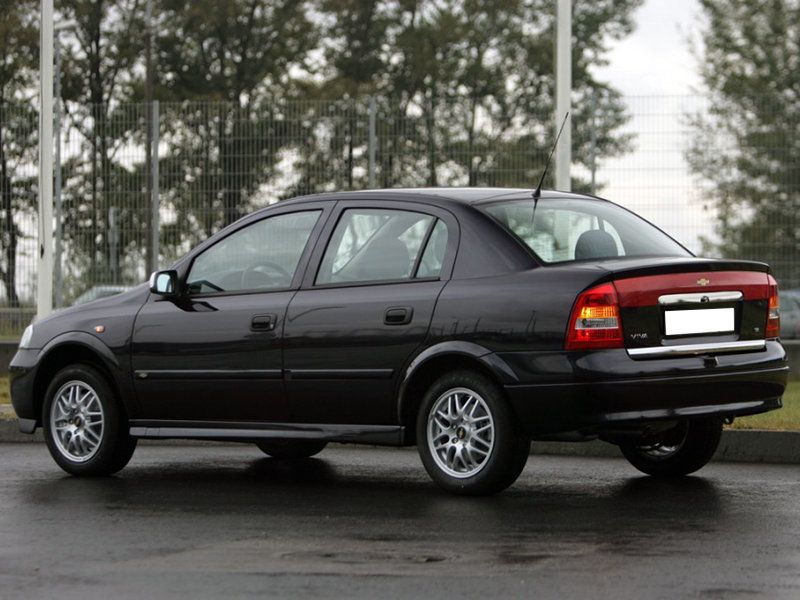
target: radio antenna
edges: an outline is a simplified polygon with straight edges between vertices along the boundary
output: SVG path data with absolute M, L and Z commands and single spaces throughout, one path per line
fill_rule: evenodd
M 541 195 L 542 188 L 553 154 L 556 149 L 561 135 L 570 113 L 568 111 L 565 115 L 549 155 L 539 182 L 536 188 L 533 192 L 533 196 L 534 200 L 538 200 Z

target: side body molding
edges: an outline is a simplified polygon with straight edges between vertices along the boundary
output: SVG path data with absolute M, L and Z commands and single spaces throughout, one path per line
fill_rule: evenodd
M 418 354 L 408 365 L 404 371 L 398 387 L 397 398 L 397 414 L 398 422 L 402 422 L 404 407 L 407 400 L 406 395 L 408 385 L 418 371 L 433 360 L 443 357 L 464 357 L 477 360 L 486 368 L 504 385 L 518 384 L 518 377 L 508 364 L 492 351 L 478 344 L 472 342 L 452 340 L 454 341 L 443 341 L 427 348 Z

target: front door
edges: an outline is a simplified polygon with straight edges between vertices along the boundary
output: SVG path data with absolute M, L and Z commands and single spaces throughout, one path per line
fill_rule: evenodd
M 310 269 L 303 286 L 290 303 L 285 326 L 285 363 L 287 392 L 291 420 L 297 422 L 355 424 L 396 424 L 394 391 L 403 367 L 425 340 L 437 298 L 444 285 L 442 274 L 448 270 L 446 256 L 454 254 L 455 222 L 449 214 L 431 207 L 428 213 L 415 204 L 409 209 L 399 208 L 397 202 L 377 207 L 350 201 L 343 204 L 322 237 L 329 243 L 318 245 L 310 265 L 319 265 L 315 272 Z
M 152 295 L 137 317 L 134 325 L 132 361 L 135 388 L 143 419 L 194 421 L 285 421 L 287 414 L 283 384 L 282 335 L 287 307 L 301 276 L 299 270 L 307 245 L 320 221 L 321 210 L 294 211 L 268 216 L 237 229 L 193 258 L 181 283 L 182 293 L 173 299 Z

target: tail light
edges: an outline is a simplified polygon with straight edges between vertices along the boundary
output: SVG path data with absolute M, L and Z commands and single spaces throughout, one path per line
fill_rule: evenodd
M 775 279 L 770 275 L 768 276 L 769 284 L 768 311 L 767 322 L 765 330 L 765 338 L 776 338 L 780 336 L 780 317 L 779 306 L 778 285 Z
M 610 282 L 589 289 L 580 294 L 574 306 L 570 317 L 565 349 L 574 350 L 617 348 L 623 347 L 623 338 L 619 310 L 618 299 L 615 287 Z

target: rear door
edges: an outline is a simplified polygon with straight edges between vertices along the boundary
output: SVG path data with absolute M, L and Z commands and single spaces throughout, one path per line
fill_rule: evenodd
M 339 204 L 314 253 L 302 288 L 291 301 L 286 318 L 284 355 L 287 394 L 291 419 L 297 422 L 352 424 L 390 424 L 396 421 L 393 398 L 397 379 L 404 366 L 426 337 L 437 298 L 451 272 L 458 240 L 457 222 L 450 212 L 415 203 L 351 201 Z
M 134 327 L 132 361 L 135 389 L 144 419 L 192 421 L 285 421 L 287 416 L 283 382 L 281 341 L 286 309 L 302 278 L 302 265 L 307 260 L 313 240 L 321 229 L 326 211 L 321 205 L 275 211 L 232 232 L 196 256 L 189 267 L 182 284 L 183 292 L 176 298 L 151 297 L 138 314 Z

